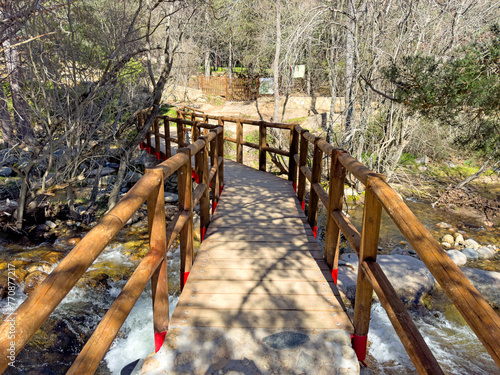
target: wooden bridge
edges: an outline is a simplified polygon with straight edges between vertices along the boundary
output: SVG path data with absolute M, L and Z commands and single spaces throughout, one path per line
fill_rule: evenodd
M 279 348 L 302 347 L 306 351 L 293 361 L 306 373 L 316 373 L 318 364 L 306 358 L 330 357 L 320 363 L 328 374 L 347 359 L 354 348 L 358 361 L 365 360 L 373 290 L 377 294 L 417 371 L 423 374 L 442 374 L 441 369 L 376 260 L 381 213 L 384 208 L 452 301 L 495 361 L 500 367 L 500 319 L 399 197 L 384 180 L 384 176 L 374 173 L 342 150 L 336 149 L 320 138 L 297 126 L 211 116 L 188 109 L 179 112 L 178 118 L 160 117 L 155 119 L 151 130 L 141 147 L 163 161 L 155 168 L 147 170 L 144 176 L 102 220 L 73 249 L 15 312 L 16 334 L 13 345 L 9 334 L 10 323 L 6 320 L 0 328 L 0 352 L 16 356 L 93 262 L 143 203 L 147 202 L 150 242 L 150 250 L 141 262 L 67 373 L 89 374 L 95 371 L 147 283 L 152 280 L 155 350 L 169 360 L 169 366 L 184 366 L 193 372 L 243 364 L 243 355 L 230 342 L 259 354 L 259 345 L 268 345 L 252 362 L 253 368 L 265 374 L 275 366 L 289 367 L 289 354 L 280 354 Z M 345 312 L 336 287 L 340 231 L 360 258 L 354 313 L 352 323 Z M 350 173 L 367 187 L 362 228 L 360 234 L 342 212 L 343 190 L 346 173 Z M 180 241 L 182 294 L 171 321 L 169 321 L 166 253 L 178 236 Z M 165 219 L 164 180 L 175 172 L 178 179 L 179 211 L 167 228 Z M 266 172 L 267 152 L 287 157 L 289 165 L 288 181 Z M 315 241 L 319 203 L 327 209 L 327 222 L 324 249 Z M 195 261 L 193 243 L 193 208 L 199 204 L 202 244 Z M 243 166 L 243 145 L 258 150 L 259 171 Z M 267 144 L 267 129 L 277 132 L 290 141 L 284 150 Z M 243 140 L 243 126 L 259 126 L 259 144 L 254 144 Z M 224 159 L 224 141 L 236 143 L 236 163 Z M 230 122 L 236 125 L 236 139 L 224 138 L 224 129 Z M 342 348 L 340 357 L 325 349 L 332 340 Z M 0 358 L 0 369 L 5 371 L 11 359 L 3 354 Z M 322 169 L 327 171 L 329 192 L 322 188 Z M 309 199 L 305 216 L 306 179 L 310 182 Z M 185 133 L 189 128 L 193 141 L 190 145 L 185 142 Z M 177 137 L 170 136 L 170 125 L 176 123 Z M 172 157 L 171 142 L 178 143 L 178 151 Z M 138 118 L 138 127 L 143 126 L 146 114 Z M 352 349 L 345 339 L 352 332 Z M 331 161 L 325 169 L 324 155 Z M 193 189 L 193 176 L 197 184 Z

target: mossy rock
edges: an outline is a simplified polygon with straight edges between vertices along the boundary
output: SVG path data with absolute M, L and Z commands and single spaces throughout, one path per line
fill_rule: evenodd
M 7 269 L 3 271 L 0 275 L 0 277 L 4 277 L 8 279 L 10 277 L 12 278 L 17 285 L 21 285 L 25 279 L 28 274 L 28 273 L 25 269 L 21 268 L 17 268 L 11 272 L 13 272 L 9 274 L 9 270 Z
M 25 285 L 23 290 L 25 294 L 30 295 L 36 288 L 48 275 L 47 273 L 37 270 L 27 275 L 25 279 Z
M 55 264 L 59 262 L 65 255 L 64 253 L 54 251 L 50 251 L 42 255 L 41 259 L 51 264 Z

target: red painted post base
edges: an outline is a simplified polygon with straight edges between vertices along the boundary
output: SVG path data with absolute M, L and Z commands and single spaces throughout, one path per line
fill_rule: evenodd
M 161 152 L 155 152 L 155 156 L 157 160 L 161 160 Z
M 301 206 L 303 210 L 304 212 L 305 210 L 305 201 L 303 201 L 301 202 Z
M 223 187 L 224 186 L 220 186 L 219 191 L 219 196 L 221 196 L 222 195 Z
M 189 276 L 189 272 L 185 272 L 181 271 L 180 276 L 181 287 L 181 291 L 182 291 L 184 287 L 187 282 Z
M 164 342 L 167 331 L 163 332 L 154 332 L 155 349 L 155 353 L 157 353 L 161 348 Z
M 338 277 L 338 268 L 336 269 L 332 269 L 331 272 L 332 277 L 335 284 L 336 285 L 337 285 Z
M 192 179 L 193 177 L 195 181 L 198 185 L 199 183 L 199 176 L 193 169 L 192 171 Z
M 367 335 L 362 335 L 362 336 L 354 334 L 352 337 L 352 345 L 355 352 L 359 361 L 362 362 L 365 360 L 367 351 Z
M 139 146 L 142 151 L 145 147 L 145 145 L 142 141 L 139 145 Z
M 206 228 L 201 228 L 201 241 L 199 242 L 203 242 L 203 241 L 205 237 L 207 228 L 205 227 Z
M 298 183 L 294 182 L 293 181 L 292 186 L 295 192 L 297 192 L 297 184 Z
M 317 226 L 314 226 L 312 229 L 314 237 L 317 238 Z
M 212 215 L 213 215 L 216 209 L 217 205 L 218 202 L 213 202 L 212 209 Z

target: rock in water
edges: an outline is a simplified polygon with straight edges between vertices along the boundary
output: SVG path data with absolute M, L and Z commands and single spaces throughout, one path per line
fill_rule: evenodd
M 41 271 L 34 271 L 27 276 L 25 280 L 24 293 L 29 295 L 47 276 L 47 274 Z
M 467 260 L 467 259 L 466 255 L 461 252 L 457 250 L 448 250 L 450 251 L 446 251 L 446 252 L 453 262 L 458 266 L 462 266 L 466 264 Z
M 403 301 L 410 304 L 417 303 L 423 295 L 428 294 L 433 288 L 435 284 L 435 279 L 422 261 L 410 256 L 400 255 L 381 255 L 377 257 L 377 261 L 390 281 L 397 293 Z M 346 265 L 339 270 L 339 290 L 343 292 L 349 300 L 354 300 L 356 287 L 358 266 L 358 257 L 354 254 L 342 254 L 342 260 L 346 261 Z
M 475 250 L 471 248 L 466 248 L 462 250 L 462 252 L 467 258 L 468 259 L 473 260 L 477 260 L 479 257 L 478 252 Z
M 495 252 L 494 250 L 487 247 L 481 247 L 476 250 L 478 254 L 479 259 L 491 259 L 495 257 Z
M 500 272 L 494 272 L 486 271 L 478 269 L 467 268 L 463 268 L 462 271 L 469 279 L 482 295 L 485 299 L 492 307 L 497 309 L 500 308 Z
M 473 249 L 476 250 L 481 247 L 475 240 L 471 239 L 468 239 L 464 241 L 464 244 L 465 246 Z
M 447 234 L 443 236 L 441 240 L 443 243 L 447 243 L 451 245 L 453 245 L 455 242 L 455 240 L 452 235 L 448 234 Z
M 438 227 L 444 229 L 452 228 L 452 225 L 449 224 L 445 222 L 440 222 L 435 225 Z

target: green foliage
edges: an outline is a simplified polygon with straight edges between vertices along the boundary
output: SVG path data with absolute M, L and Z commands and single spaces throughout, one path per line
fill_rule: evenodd
M 396 99 L 404 104 L 414 113 L 418 113 L 429 119 L 436 120 L 443 124 L 457 127 L 462 131 L 456 139 L 459 144 L 486 154 L 495 150 L 500 141 L 500 31 L 499 26 L 493 26 L 488 34 L 481 36 L 481 40 L 462 47 L 449 59 L 421 55 L 404 57 L 401 62 L 394 64 L 383 71 L 387 79 L 397 86 Z
M 259 131 L 257 130 L 255 130 L 250 132 L 245 135 L 245 141 L 256 144 L 260 143 L 259 142 Z
M 404 165 L 410 165 L 415 163 L 415 161 L 417 158 L 416 156 L 409 153 L 407 153 L 403 152 L 400 158 L 399 162 Z

